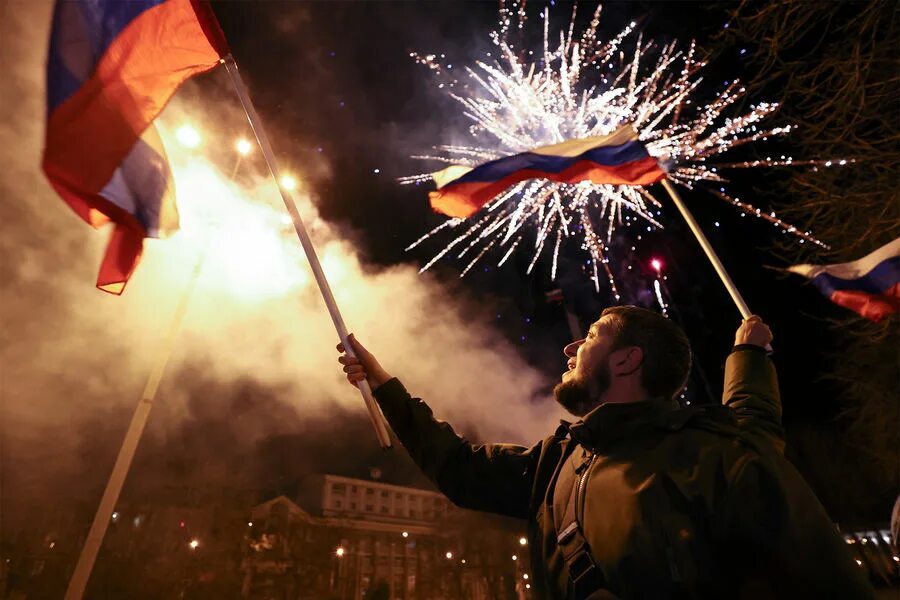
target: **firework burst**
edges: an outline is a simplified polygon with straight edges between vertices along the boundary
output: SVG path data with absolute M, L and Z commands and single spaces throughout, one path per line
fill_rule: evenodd
M 457 101 L 470 121 L 471 145 L 444 145 L 436 148 L 437 154 L 414 157 L 449 164 L 474 166 L 500 157 L 567 140 L 608 134 L 624 123 L 631 123 L 652 155 L 670 164 L 669 179 L 688 189 L 701 187 L 745 213 L 767 220 L 785 232 L 824 247 L 823 242 L 728 192 L 722 170 L 783 165 L 830 165 L 831 161 L 797 161 L 785 156 L 745 162 L 716 162 L 717 158 L 740 145 L 788 133 L 792 126 L 766 127 L 762 122 L 778 108 L 776 104 L 763 102 L 752 105 L 746 113 L 731 117 L 735 103 L 747 92 L 738 81 L 729 82 L 707 103 L 695 99 L 705 62 L 697 56 L 696 44 L 680 50 L 675 42 L 660 45 L 644 40 L 632 22 L 611 40 L 601 40 L 598 31 L 602 6 L 598 5 L 588 25 L 577 34 L 575 9 L 566 31 L 551 35 L 549 11 L 543 12 L 543 50 L 522 50 L 510 42 L 510 30 L 525 28 L 524 2 L 507 7 L 502 2 L 498 27 L 491 35 L 493 49 L 486 57 L 463 69 L 465 76 L 460 80 L 444 55 L 410 55 L 435 73 L 439 87 Z M 529 274 L 546 248 L 551 252 L 551 276 L 555 278 L 561 242 L 574 237 L 588 253 L 596 290 L 605 275 L 617 300 L 619 296 L 609 261 L 609 247 L 618 226 L 631 223 L 659 230 L 662 203 L 648 188 L 590 183 L 562 184 L 545 180 L 528 180 L 510 187 L 469 219 L 451 218 L 409 245 L 408 251 L 437 235 L 452 232 L 453 239 L 420 270 L 425 271 L 449 253 L 464 261 L 463 276 L 493 249 L 501 249 L 501 266 L 525 238 L 533 246 Z M 401 178 L 401 183 L 419 183 L 431 180 L 431 173 Z

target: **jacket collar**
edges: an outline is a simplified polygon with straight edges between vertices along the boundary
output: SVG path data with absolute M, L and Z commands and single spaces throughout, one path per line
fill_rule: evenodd
M 602 404 L 591 411 L 580 420 L 570 425 L 566 424 L 573 439 L 589 447 L 607 444 L 633 435 L 642 430 L 654 428 L 665 424 L 672 412 L 678 409 L 679 405 L 673 399 L 653 398 L 645 401 L 626 403 L 610 403 Z

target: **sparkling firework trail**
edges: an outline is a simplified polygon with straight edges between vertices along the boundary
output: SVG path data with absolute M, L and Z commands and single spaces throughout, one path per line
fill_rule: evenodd
M 703 188 L 745 214 L 759 217 L 804 241 L 827 247 L 807 231 L 802 231 L 728 193 L 720 170 L 785 165 L 829 166 L 847 161 L 795 161 L 790 157 L 716 164 L 714 159 L 740 145 L 789 133 L 791 126 L 767 127 L 761 123 L 778 108 L 774 103 L 759 102 L 739 116 L 728 116 L 729 109 L 747 92 L 738 81 L 727 82 L 708 104 L 694 98 L 705 62 L 698 58 L 694 42 L 684 51 L 673 42 L 662 46 L 644 40 L 633 22 L 610 40 L 600 40 L 598 30 L 602 6 L 598 4 L 587 27 L 578 35 L 574 8 L 567 31 L 551 36 L 548 10 L 543 13 L 543 50 L 525 51 L 508 41 L 511 29 L 523 30 L 527 21 L 523 2 L 508 7 L 501 1 L 499 25 L 491 35 L 494 50 L 464 70 L 465 80 L 456 79 L 454 65 L 443 55 L 410 55 L 439 78 L 438 87 L 457 101 L 470 121 L 471 145 L 444 145 L 436 148 L 438 153 L 414 158 L 472 167 L 500 157 L 567 140 L 608 134 L 624 123 L 631 123 L 652 155 L 670 164 L 669 179 L 688 189 Z M 647 188 L 590 183 L 562 184 L 544 180 L 528 180 L 512 186 L 468 219 L 451 218 L 408 246 L 407 251 L 448 229 L 456 236 L 420 270 L 425 271 L 449 253 L 466 262 L 462 277 L 493 248 L 502 248 L 501 266 L 526 237 L 526 226 L 535 228 L 530 274 L 545 247 L 552 252 L 551 277 L 555 278 L 562 238 L 576 238 L 588 254 L 591 276 L 598 292 L 602 276 L 608 280 L 614 297 L 619 298 L 608 256 L 613 235 L 622 224 L 639 224 L 648 231 L 659 229 L 662 204 Z M 400 178 L 402 183 L 419 183 L 432 180 L 430 173 Z

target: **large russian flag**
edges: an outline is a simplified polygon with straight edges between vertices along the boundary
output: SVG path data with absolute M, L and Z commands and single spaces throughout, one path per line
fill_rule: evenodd
M 96 227 L 111 221 L 116 225 L 100 268 L 97 285 L 102 290 L 120 295 L 140 257 L 145 237 L 159 237 L 178 229 L 178 217 L 171 174 L 163 147 L 152 123 L 182 82 L 192 76 L 213 68 L 229 50 L 209 5 L 199 0 L 56 0 L 47 65 L 47 124 L 43 169 L 55 190 L 83 220 Z
M 837 304 L 854 311 L 871 320 L 877 322 L 889 315 L 900 311 L 900 237 L 861 259 L 845 263 L 829 265 L 818 265 L 802 264 L 789 267 L 788 271 L 802 275 L 812 280 L 823 294 Z
M 598 184 L 649 185 L 662 179 L 667 175 L 658 163 L 647 151 L 630 125 L 625 125 L 608 135 L 572 140 L 497 159 L 472 168 L 454 165 L 432 175 L 439 189 L 429 194 L 431 205 L 434 210 L 453 217 L 466 217 L 474 213 L 513 184 L 529 179 L 541 178 L 561 183 L 574 183 L 588 180 Z

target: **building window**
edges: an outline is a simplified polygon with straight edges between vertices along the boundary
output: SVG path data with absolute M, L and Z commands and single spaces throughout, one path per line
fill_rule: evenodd
M 345 493 L 346 489 L 346 488 L 345 484 L 339 483 L 334 483 L 336 484 L 332 484 L 332 493 L 337 494 L 343 495 Z
M 370 504 L 367 504 L 365 510 L 368 512 L 374 512 L 374 505 Z
M 385 506 L 381 506 L 380 512 L 385 514 L 389 513 L 389 507 Z
M 355 502 L 351 502 L 351 508 L 352 510 L 356 510 L 357 508 L 357 503 Z
M 389 496 L 389 492 L 382 490 L 381 495 L 382 498 L 388 498 Z
M 374 490 L 370 488 L 366 490 L 366 495 L 369 496 L 373 496 L 374 494 Z
M 356 485 L 352 485 L 351 487 L 351 491 L 354 492 L 358 491 L 357 490 L 357 486 Z
M 336 500 L 335 503 L 335 507 L 339 509 L 342 507 L 342 503 L 341 500 Z

